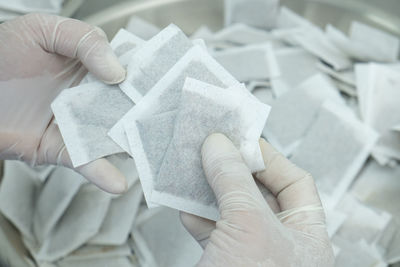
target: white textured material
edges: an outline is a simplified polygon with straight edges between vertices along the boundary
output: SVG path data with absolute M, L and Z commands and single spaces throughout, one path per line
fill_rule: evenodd
M 325 102 L 321 108 L 315 121 L 302 142 L 293 153 L 292 161 L 299 166 L 310 172 L 315 178 L 316 184 L 321 194 L 329 196 L 333 201 L 332 203 L 338 202 L 345 193 L 370 154 L 378 136 L 375 131 L 357 119 L 353 113 L 344 106 L 335 104 L 331 102 Z
M 178 212 L 167 208 L 158 208 L 145 211 L 137 221 L 132 233 L 134 237 L 137 248 L 137 254 L 140 264 L 144 267 L 157 267 L 168 266 L 181 267 L 194 266 L 199 260 L 203 251 L 199 245 L 190 235 L 183 226 L 180 221 Z
M 222 133 L 229 137 L 238 148 L 246 164 L 253 172 L 265 169 L 258 142 L 270 110 L 268 106 L 248 96 L 247 90 L 242 87 L 238 89 L 231 88 L 227 90 L 192 79 L 187 79 L 184 86 L 181 104 L 176 117 L 173 137 L 169 145 L 158 173 L 151 196 L 151 201 L 203 217 L 214 220 L 218 218 L 215 195 L 207 183 L 202 167 L 201 158 L 201 147 L 206 137 L 213 133 Z
M 114 86 L 106 85 L 100 82 L 94 82 L 77 86 L 63 91 L 53 102 L 51 106 L 55 117 L 58 123 L 64 141 L 74 167 L 83 165 L 100 158 L 118 153 L 124 152 L 107 134 L 113 125 L 134 105 L 132 101 L 122 93 L 118 86 Z

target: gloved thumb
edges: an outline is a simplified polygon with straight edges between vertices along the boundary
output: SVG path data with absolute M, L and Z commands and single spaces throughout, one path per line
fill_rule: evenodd
M 247 213 L 250 211 L 259 210 L 264 212 L 268 208 L 272 216 L 273 214 L 264 200 L 254 180 L 250 170 L 244 162 L 239 152 L 228 138 L 221 134 L 211 134 L 205 141 L 202 148 L 202 158 L 203 168 L 209 184 L 214 192 L 218 202 L 219 210 L 221 214 L 221 218 L 229 220 L 237 216 L 242 216 L 243 212 Z
M 31 14 L 25 17 L 30 24 L 38 28 L 39 36 L 37 36 L 37 40 L 42 47 L 49 52 L 58 54 L 72 58 L 79 58 L 83 65 L 98 78 L 108 84 L 114 84 L 122 82 L 125 78 L 126 72 L 114 54 L 109 44 L 105 33 L 99 28 L 85 23 L 81 21 L 52 15 L 36 14 Z

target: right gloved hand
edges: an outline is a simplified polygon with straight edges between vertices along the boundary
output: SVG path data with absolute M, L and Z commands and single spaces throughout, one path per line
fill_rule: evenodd
M 280 210 L 275 214 L 261 194 L 250 171 L 243 161 L 239 153 L 230 140 L 220 134 L 213 134 L 205 142 L 202 149 L 203 165 L 209 183 L 215 193 L 218 203 L 221 219 L 216 223 L 193 215 L 182 213 L 181 218 L 184 225 L 205 250 L 198 266 L 251 266 L 308 267 L 317 266 L 326 267 L 333 266 L 334 262 L 333 252 L 326 229 L 324 213 L 313 179 L 309 174 L 294 165 L 265 141 L 261 139 L 260 144 L 265 163 L 266 170 L 255 175 L 257 179 L 269 189 L 273 194 Z

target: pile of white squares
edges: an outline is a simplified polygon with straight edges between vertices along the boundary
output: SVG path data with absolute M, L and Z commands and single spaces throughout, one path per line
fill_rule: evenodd
M 89 73 L 78 87 L 64 90 L 51 106 L 74 166 L 78 167 L 101 157 L 109 158 L 128 178 L 129 189 L 125 195 L 115 196 L 102 192 L 71 170 L 57 167 L 30 168 L 22 163 L 7 161 L 0 191 L 0 211 L 19 231 L 31 256 L 23 258 L 27 266 L 167 266 L 194 266 L 203 252 L 180 224 L 177 209 L 214 220 L 219 217 L 214 196 L 206 183 L 201 167 L 199 150 L 204 137 L 215 131 L 222 132 L 233 140 L 251 170 L 256 171 L 264 168 L 257 142 L 261 135 L 295 163 L 313 175 L 326 211 L 328 231 L 333 244 L 338 266 L 383 266 L 400 261 L 400 168 L 400 85 L 399 39 L 388 33 L 356 21 L 352 23 L 348 35 L 328 24 L 323 30 L 274 0 L 226 0 L 225 28 L 215 33 L 204 24 L 188 38 L 175 24 L 162 29 L 135 16 L 112 40 L 111 45 L 120 61 L 127 69 L 127 79 L 121 84 L 112 86 L 103 84 Z

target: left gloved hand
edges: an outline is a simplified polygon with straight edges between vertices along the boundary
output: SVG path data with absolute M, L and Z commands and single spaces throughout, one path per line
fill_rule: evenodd
M 104 82 L 110 84 L 116 84 L 124 80 L 126 72 L 119 63 L 111 48 L 103 31 L 98 28 L 77 20 L 52 15 L 36 14 L 31 14 L 0 24 L 0 151 L 0 159 L 15 159 L 22 160 L 31 165 L 56 164 L 72 167 L 71 161 L 53 116 L 50 105 L 57 95 L 64 89 L 78 84 L 88 70 Z M 123 175 L 106 159 L 100 159 L 75 169 L 92 182 L 104 190 L 113 193 L 120 193 L 126 190 L 126 181 Z

